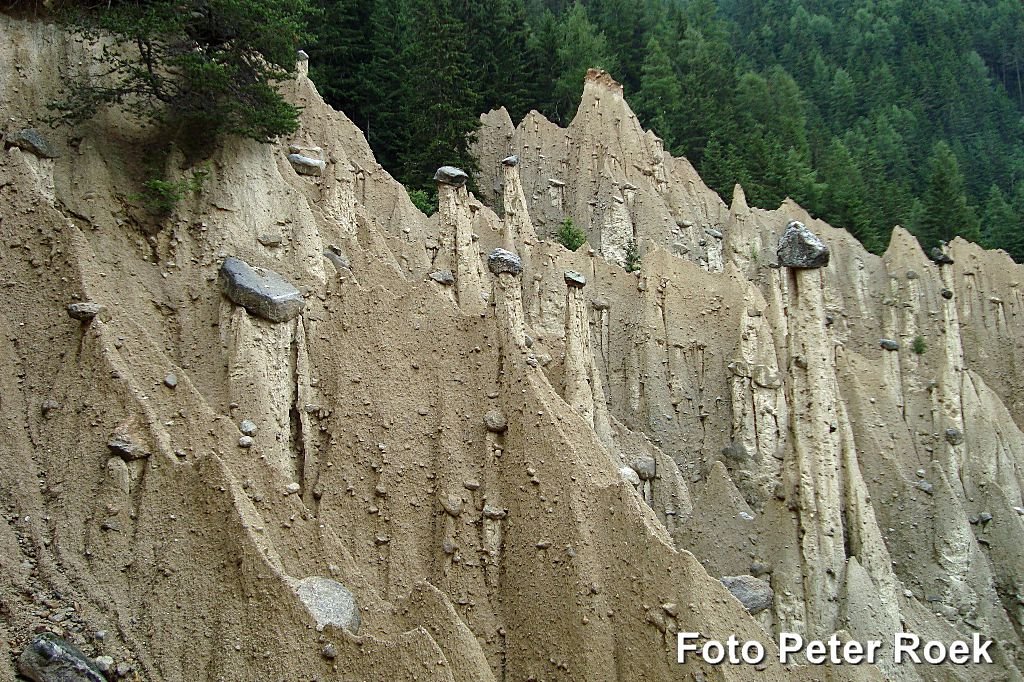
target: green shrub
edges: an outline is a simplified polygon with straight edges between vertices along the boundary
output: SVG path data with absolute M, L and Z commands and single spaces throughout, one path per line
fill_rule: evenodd
M 924 354 L 927 350 L 927 343 L 923 335 L 917 335 L 913 340 L 912 346 L 912 350 L 915 354 L 920 355 Z
M 641 265 L 641 258 L 636 240 L 632 239 L 627 245 L 625 257 L 625 269 L 629 272 L 634 272 L 640 269 Z
M 429 217 L 438 211 L 438 207 L 437 195 L 421 189 L 408 190 L 409 197 L 416 208 Z
M 151 178 L 143 183 L 143 191 L 134 197 L 142 203 L 148 212 L 154 215 L 163 217 L 171 214 L 182 199 L 188 194 L 198 194 L 202 189 L 205 180 L 209 173 L 207 169 L 201 168 L 193 171 L 192 175 L 176 181 L 170 181 L 158 178 Z
M 213 141 L 222 134 L 234 134 L 262 141 L 297 130 L 299 109 L 285 101 L 274 85 L 288 78 L 295 71 L 297 46 L 304 37 L 305 22 L 311 11 L 308 0 L 154 0 L 147 2 L 59 2 L 55 15 L 89 37 L 106 40 L 89 75 L 65 81 L 62 99 L 50 105 L 56 112 L 55 122 L 78 123 L 90 118 L 102 107 L 112 105 L 142 123 L 161 123 L 187 140 Z M 173 194 L 172 188 L 155 186 L 149 190 L 159 196 Z
M 586 235 L 584 231 L 574 225 L 572 219 L 567 217 L 561 224 L 555 236 L 556 240 L 565 247 L 572 251 L 575 251 L 586 242 Z

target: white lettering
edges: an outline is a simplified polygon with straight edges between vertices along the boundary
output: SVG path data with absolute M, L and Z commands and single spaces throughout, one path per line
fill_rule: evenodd
M 867 657 L 866 662 L 869 664 L 875 664 L 877 659 L 877 654 L 883 643 L 879 640 L 869 640 L 867 644 Z
M 704 660 L 711 665 L 716 665 L 722 662 L 725 657 L 725 650 L 721 642 L 714 640 L 710 640 L 703 646 L 701 654 Z
M 948 661 L 959 666 L 965 664 L 970 660 L 970 648 L 966 642 L 960 641 L 953 641 L 950 645 L 948 652 Z
M 742 647 L 741 653 L 743 661 L 747 664 L 754 665 L 762 663 L 765 657 L 765 650 L 760 641 L 752 640 L 744 643 Z
M 852 640 L 845 643 L 843 647 L 841 661 L 834 656 L 830 659 L 832 663 L 837 663 L 844 662 L 848 664 L 856 665 L 862 663 L 864 659 L 864 647 L 860 642 Z
M 894 658 L 894 663 L 899 664 L 903 663 L 903 656 L 904 652 L 914 663 L 921 663 L 915 652 L 920 643 L 919 637 L 911 633 L 895 633 L 894 640 L 894 647 L 895 651 Z
M 803 648 L 803 639 L 799 634 L 793 633 L 788 633 L 782 632 L 779 638 L 779 657 L 780 663 L 785 664 L 789 663 L 789 659 L 790 655 L 799 651 Z
M 986 650 L 990 647 L 994 640 L 990 639 L 981 644 L 981 635 L 974 632 L 973 639 L 974 650 L 973 653 L 973 663 L 986 663 L 990 664 L 993 662 Z
M 691 632 L 679 632 L 677 635 L 677 657 L 678 663 L 683 664 L 686 662 L 686 654 L 689 652 L 695 652 L 699 649 L 695 643 L 690 643 L 691 640 L 695 640 L 699 638 L 699 633 Z
M 805 657 L 808 663 L 814 665 L 822 665 L 825 661 L 825 644 L 818 640 L 813 640 L 807 643 L 805 653 Z
M 924 644 L 923 654 L 925 661 L 930 664 L 938 664 L 944 662 L 946 655 L 946 649 L 942 642 L 935 641 L 929 641 Z

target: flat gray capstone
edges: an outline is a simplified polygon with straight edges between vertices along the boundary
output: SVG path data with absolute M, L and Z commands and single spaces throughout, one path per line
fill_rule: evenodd
M 739 576 L 727 576 L 720 579 L 722 583 L 745 608 L 750 614 L 756 614 L 772 606 L 774 593 L 768 582 L 750 575 L 741 575 Z
M 505 274 L 510 274 L 517 277 L 522 271 L 522 263 L 519 257 L 514 253 L 501 248 L 497 248 L 492 251 L 488 257 L 488 268 L 494 275 Z
M 4 147 L 10 147 L 14 146 L 42 158 L 58 158 L 60 155 L 46 140 L 38 130 L 34 128 L 26 128 L 6 135 L 4 139 Z
M 322 160 L 313 158 L 296 153 L 288 154 L 288 159 L 297 173 L 301 175 L 318 176 L 322 175 L 327 164 Z
M 932 247 L 928 253 L 929 258 L 938 265 L 952 265 L 956 262 L 939 247 Z
M 818 237 L 801 223 L 795 220 L 789 222 L 779 241 L 777 252 L 778 261 L 780 266 L 800 269 L 812 269 L 824 267 L 829 263 L 830 253 L 828 246 Z
M 587 283 L 586 277 L 580 273 L 575 271 L 570 270 L 564 272 L 564 280 L 567 285 L 571 287 L 580 288 L 584 287 Z
M 468 180 L 468 174 L 463 170 L 453 166 L 442 166 L 436 171 L 433 179 L 437 182 L 455 187 L 462 187 Z
M 292 319 L 302 313 L 305 303 L 298 289 L 276 272 L 262 268 L 254 268 L 238 258 L 228 257 L 220 267 L 219 278 L 221 292 L 233 302 L 244 307 L 249 313 L 273 322 L 283 322 Z
M 451 270 L 439 270 L 429 273 L 428 277 L 432 280 L 440 284 L 448 286 L 455 284 L 455 280 L 454 275 Z
M 128 435 L 115 433 L 111 437 L 108 441 L 107 445 L 109 450 L 114 454 L 126 461 L 131 461 L 148 458 L 151 454 L 146 449 L 139 445 Z
M 104 305 L 91 302 L 76 302 L 68 305 L 66 310 L 68 315 L 73 319 L 84 322 L 89 322 L 98 315 L 102 314 L 106 309 Z
M 656 461 L 651 456 L 643 456 L 635 458 L 631 461 L 629 466 L 633 469 L 641 480 L 651 480 L 655 478 L 656 474 Z
M 95 664 L 77 647 L 51 633 L 41 633 L 25 649 L 18 660 L 18 670 L 21 675 L 35 682 L 106 682 L 106 678 Z
M 354 595 L 346 588 L 336 581 L 321 576 L 312 576 L 303 579 L 297 583 L 296 592 L 303 604 L 315 618 L 318 632 L 328 625 L 346 628 L 354 634 L 358 632 L 361 622 L 358 606 Z
M 502 165 L 509 167 L 513 167 L 518 165 L 519 161 L 519 157 L 513 154 L 508 156 L 501 160 Z

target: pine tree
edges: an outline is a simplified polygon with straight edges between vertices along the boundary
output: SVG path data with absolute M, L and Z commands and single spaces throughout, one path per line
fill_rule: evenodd
M 1024 216 L 1020 213 L 1015 211 L 998 186 L 994 185 L 990 189 L 982 213 L 982 235 L 984 245 L 988 248 L 999 248 L 1005 250 L 1018 262 L 1024 261 Z M 1024 204 L 1024 191 L 1019 191 L 1019 201 Z
M 308 49 L 311 57 L 310 66 L 310 77 L 317 85 L 320 93 L 328 103 L 361 125 L 363 108 L 372 98 L 368 88 L 363 87 L 367 80 L 366 65 L 372 60 L 375 42 L 366 34 L 376 5 L 387 6 L 386 2 L 376 3 L 372 0 L 330 0 L 321 2 L 322 20 L 315 41 Z
M 556 52 L 559 69 L 559 76 L 555 82 L 553 96 L 555 109 L 554 113 L 559 122 L 567 123 L 575 113 L 579 103 L 585 75 L 589 68 L 602 68 L 612 72 L 616 64 L 613 54 L 604 35 L 591 22 L 584 6 L 577 1 L 562 19 L 559 28 L 559 45 Z
M 860 240 L 868 250 L 878 253 L 883 247 L 878 230 L 871 224 L 865 187 L 861 172 L 845 144 L 838 138 L 834 138 L 827 151 L 819 167 L 825 187 L 821 210 L 836 226 L 843 227 Z
M 409 187 L 433 190 L 432 172 L 440 165 L 455 165 L 471 173 L 475 170 L 475 162 L 469 150 L 479 124 L 479 99 L 469 66 L 469 55 L 463 47 L 467 39 L 465 26 L 454 13 L 451 0 L 411 0 L 412 30 L 402 58 L 409 72 L 402 100 L 397 103 L 408 126 L 408 140 L 397 155 L 396 166 L 398 178 Z
M 652 38 L 647 45 L 647 55 L 643 65 L 639 90 L 633 100 L 636 111 L 645 125 L 651 128 L 662 138 L 667 149 L 674 149 L 675 146 L 679 115 L 683 106 L 682 90 L 668 54 L 663 50 L 657 38 Z
M 980 237 L 977 219 L 967 200 L 964 188 L 964 182 L 956 157 L 948 144 L 941 140 L 934 146 L 930 164 L 926 190 L 922 198 L 922 212 L 918 224 L 914 226 L 915 234 L 926 249 L 935 246 L 941 241 L 949 241 L 957 235 L 972 241 L 978 241 Z

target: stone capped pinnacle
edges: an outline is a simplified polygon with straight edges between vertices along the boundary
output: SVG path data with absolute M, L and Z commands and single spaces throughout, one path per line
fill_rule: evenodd
M 580 288 L 584 287 L 587 283 L 586 277 L 580 273 L 570 270 L 564 272 L 564 282 L 570 287 Z
M 518 165 L 519 161 L 519 157 L 513 154 L 502 159 L 501 161 L 502 165 L 509 167 L 513 167 Z
M 494 275 L 507 274 L 518 276 L 522 271 L 522 262 L 518 255 L 514 253 L 501 248 L 495 248 L 488 257 L 488 268 Z
M 801 222 L 793 220 L 789 222 L 779 241 L 777 252 L 779 266 L 802 269 L 812 269 L 824 267 L 828 264 L 830 257 L 830 251 L 827 245 Z
M 463 170 L 453 166 L 442 166 L 437 169 L 434 176 L 434 180 L 439 183 L 449 185 L 455 187 L 462 187 L 468 182 L 468 174 Z

